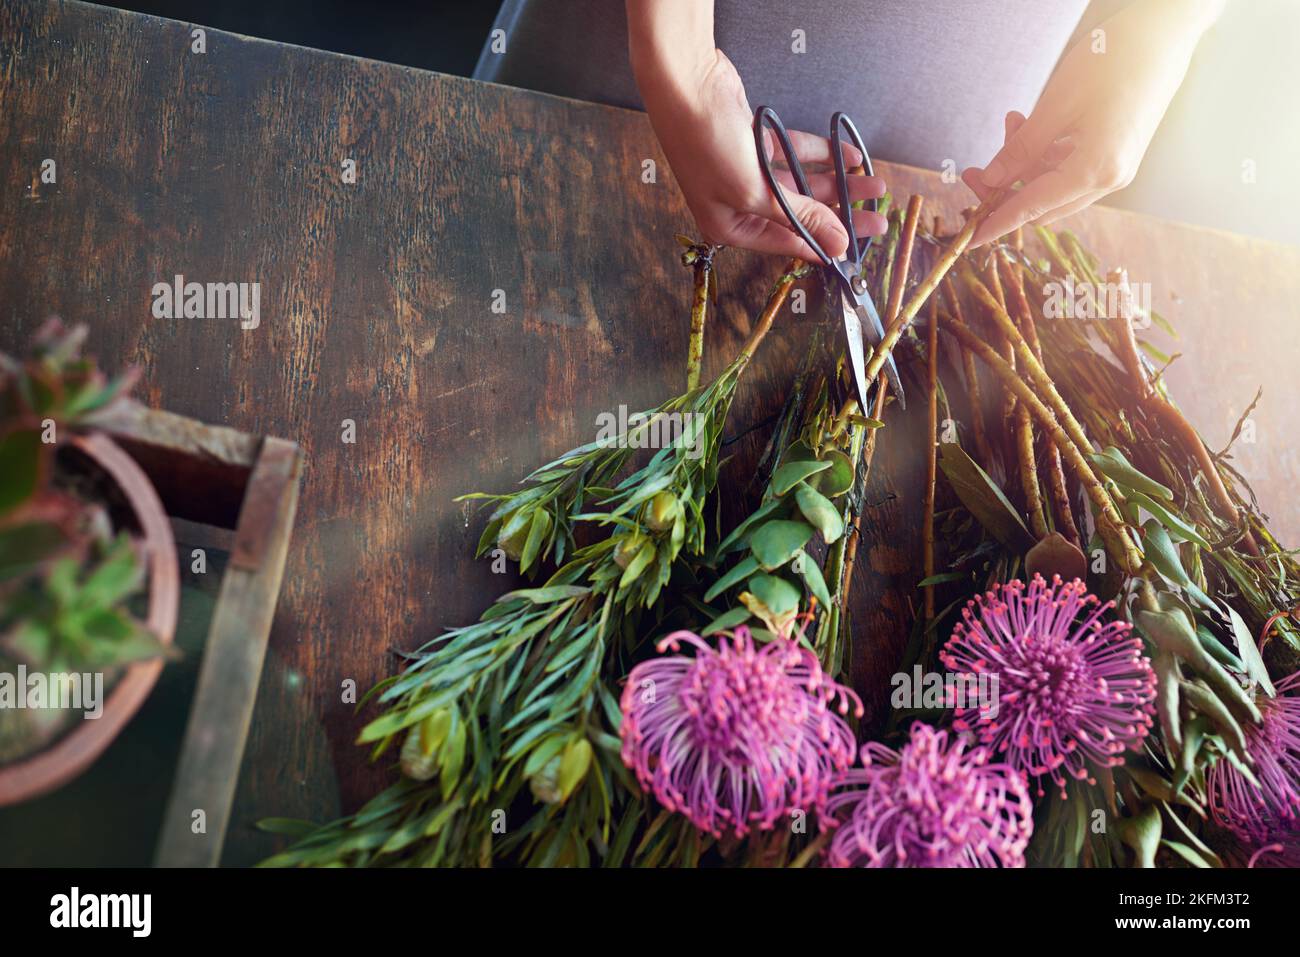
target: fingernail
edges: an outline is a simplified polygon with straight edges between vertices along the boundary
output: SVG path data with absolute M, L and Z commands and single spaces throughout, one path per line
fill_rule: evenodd
M 999 159 L 994 159 L 983 172 L 981 178 L 985 185 L 991 187 L 996 187 L 1000 185 L 1006 174 L 1006 165 Z

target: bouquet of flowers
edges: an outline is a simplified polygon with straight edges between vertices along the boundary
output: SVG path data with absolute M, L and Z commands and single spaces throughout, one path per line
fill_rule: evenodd
M 1170 398 L 1155 363 L 1167 361 L 1134 331 L 1163 318 L 1137 308 L 1123 272 L 1107 274 L 1073 236 L 1037 229 L 1038 258 L 1015 240 L 965 252 L 989 204 L 971 211 L 955 235 L 921 226 L 921 197 L 912 197 L 863 266 L 885 309 L 886 337 L 867 362 L 874 408 L 859 408 L 834 336 L 814 330 L 755 474 L 753 507 L 739 523 L 723 528 L 720 501 L 748 490 L 720 486 L 723 438 L 736 387 L 806 266 L 787 264 L 741 352 L 712 383 L 698 384 L 716 250 L 684 241 L 695 283 L 686 393 L 631 419 L 623 433 L 577 447 L 526 476 L 516 491 L 469 496 L 487 503 L 480 555 L 499 550 L 539 584 L 497 597 L 474 624 L 449 630 L 407 656 L 404 667 L 370 692 L 382 712 L 361 729 L 359 742 L 399 765 L 397 780 L 350 817 L 322 826 L 280 820 L 264 823 L 294 840 L 266 863 L 279 866 L 1220 866 L 1300 863 L 1300 698 L 1295 696 L 1300 635 L 1288 616 L 1300 567 L 1276 541 L 1226 452 L 1212 456 Z M 854 628 L 847 608 L 872 457 L 891 410 L 882 368 L 890 354 L 926 388 L 929 432 L 920 611 L 898 673 L 935 676 L 935 699 L 897 710 L 881 734 L 861 744 L 862 703 L 847 681 Z M 1058 284 L 1116 291 L 1097 321 L 1037 323 Z M 681 423 L 677 440 L 642 456 L 640 438 L 668 422 Z M 983 420 L 991 400 L 1004 429 Z

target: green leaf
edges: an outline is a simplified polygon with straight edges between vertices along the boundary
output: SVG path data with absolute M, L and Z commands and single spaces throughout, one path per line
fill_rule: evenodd
M 966 573 L 958 572 L 945 572 L 930 576 L 918 582 L 918 587 L 924 587 L 937 585 L 951 582 L 967 580 L 968 576 Z
M 532 513 L 529 509 L 519 508 L 505 519 L 498 535 L 498 544 L 505 552 L 508 558 L 514 561 L 519 561 L 529 533 L 531 531 Z
M 751 616 L 750 610 L 742 606 L 731 609 L 713 619 L 700 633 L 703 638 L 732 629 L 748 620 Z
M 61 528 L 52 522 L 29 522 L 0 530 L 0 581 L 28 572 L 64 547 L 67 541 Z
M 647 539 L 638 550 L 624 570 L 620 578 L 618 588 L 623 589 L 633 582 L 640 576 L 656 557 L 657 549 L 653 540 Z
M 574 742 L 566 749 L 560 765 L 557 781 L 562 801 L 567 799 L 586 775 L 591 765 L 593 751 L 590 742 L 584 737 Z
M 505 603 L 517 599 L 524 599 L 534 604 L 546 604 L 564 599 L 582 597 L 590 593 L 590 588 L 572 585 L 555 585 L 537 588 L 516 590 L 505 594 L 496 599 L 497 604 Z
M 1204 548 L 1211 549 L 1211 544 L 1194 526 L 1181 516 L 1149 496 L 1137 490 L 1129 490 L 1126 495 L 1130 503 L 1143 507 L 1170 531 L 1179 534 L 1183 539 L 1194 542 Z
M 294 819 L 273 817 L 258 820 L 255 824 L 257 830 L 267 833 L 282 835 L 297 839 L 304 837 L 313 832 L 320 826 L 314 822 Z
M 780 499 L 772 499 L 762 505 L 753 512 L 725 537 L 715 550 L 717 555 L 722 555 L 729 551 L 745 538 L 755 525 L 759 524 L 778 510 L 786 508 L 786 502 Z
M 28 500 L 35 494 L 41 480 L 43 462 L 49 447 L 42 443 L 39 429 L 15 429 L 0 437 L 0 515 L 7 513 Z
M 1191 580 L 1183 566 L 1176 546 L 1163 526 L 1153 518 L 1144 523 L 1143 552 L 1160 573 L 1176 585 L 1186 588 L 1192 584 Z
M 1140 472 L 1132 466 L 1120 450 L 1113 446 L 1109 446 L 1100 453 L 1092 453 L 1088 456 L 1103 474 L 1114 481 L 1126 492 L 1135 491 L 1172 502 L 1174 493 L 1162 484 Z
M 717 581 L 706 593 L 704 597 L 705 602 L 712 602 L 716 597 L 746 578 L 758 569 L 759 563 L 755 556 L 749 555 L 740 561 Z
M 815 559 L 804 551 L 800 551 L 796 557 L 795 564 L 809 590 L 821 604 L 823 608 L 831 608 L 831 599 L 821 570 Z
M 466 751 L 466 728 L 465 721 L 458 717 L 440 750 L 441 768 L 439 783 L 443 796 L 452 795 L 458 782 Z
M 818 474 L 815 483 L 821 492 L 829 498 L 835 498 L 849 491 L 854 481 L 854 467 L 848 456 L 838 449 L 823 450 L 822 459 L 830 462 L 830 468 Z
M 1133 620 L 1139 631 L 1158 647 L 1170 652 L 1188 663 L 1206 679 L 1219 699 L 1239 716 L 1256 723 L 1261 720 L 1259 710 L 1232 676 L 1204 648 L 1186 611 L 1174 609 L 1157 612 L 1143 610 L 1136 613 Z
M 100 666 L 105 667 L 152 659 L 168 653 L 168 646 L 164 645 L 156 635 L 117 610 L 100 610 L 86 617 L 82 623 L 88 639 L 92 642 L 81 663 L 90 666 Z
M 1212 864 L 1203 857 L 1200 852 L 1184 844 L 1166 838 L 1161 841 L 1161 845 L 1173 851 L 1189 863 L 1198 868 L 1213 868 Z
M 1232 608 L 1225 603 L 1226 610 L 1231 621 L 1238 653 L 1245 667 L 1247 675 L 1261 686 L 1270 697 L 1276 697 L 1277 693 L 1262 659 L 1254 638 L 1241 616 Z
M 800 590 L 784 578 L 766 574 L 757 574 L 748 581 L 748 590 L 755 597 L 769 610 L 779 616 L 797 612 L 801 598 Z
M 1124 842 L 1134 850 L 1139 868 L 1153 868 L 1155 864 L 1155 857 L 1161 838 L 1161 818 L 1158 808 L 1154 805 L 1147 805 L 1136 817 L 1124 821 L 1121 830 L 1121 836 Z
M 519 562 L 521 573 L 527 571 L 536 559 L 541 548 L 552 526 L 552 520 L 550 515 L 544 508 L 540 507 L 534 510 L 529 529 Z
M 776 470 L 771 482 L 771 488 L 775 495 L 780 496 L 784 495 L 792 488 L 810 476 L 830 468 L 833 463 L 829 461 L 807 460 L 788 462 Z
M 480 557 L 485 554 L 496 545 L 498 533 L 501 529 L 502 522 L 501 519 L 495 519 L 487 523 L 480 537 L 475 553 L 475 558 Z
M 766 523 L 753 534 L 750 544 L 753 555 L 765 570 L 772 571 L 785 565 L 799 552 L 812 536 L 813 528 L 805 522 L 782 520 L 774 520 Z
M 834 542 L 843 534 L 844 526 L 839 511 L 831 501 L 806 483 L 800 483 L 795 490 L 795 498 L 800 511 L 807 520 L 820 531 L 825 541 L 828 545 Z
M 122 533 L 112 546 L 105 560 L 89 575 L 81 589 L 80 604 L 104 607 L 116 604 L 137 591 L 144 580 L 145 569 L 126 534 Z
M 940 443 L 940 466 L 957 496 L 985 530 L 1006 547 L 1018 553 L 1026 552 L 1035 545 L 1035 540 L 1026 527 L 1022 518 L 997 485 L 987 474 L 956 442 Z

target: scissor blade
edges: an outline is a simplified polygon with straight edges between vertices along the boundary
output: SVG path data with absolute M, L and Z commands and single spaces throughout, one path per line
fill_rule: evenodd
M 852 374 L 857 390 L 861 414 L 868 415 L 869 409 L 867 398 L 865 375 L 865 362 L 862 327 L 857 313 L 846 301 L 842 301 L 843 324 L 845 329 Z
M 870 298 L 864 296 L 856 307 L 860 326 L 864 329 L 874 349 L 879 347 L 884 338 L 884 329 L 879 316 Z M 897 367 L 892 352 L 883 367 L 893 392 L 901 408 L 906 409 L 905 395 Z

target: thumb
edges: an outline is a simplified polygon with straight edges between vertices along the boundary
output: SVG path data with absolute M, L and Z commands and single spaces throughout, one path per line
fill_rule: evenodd
M 844 254 L 848 246 L 848 235 L 838 217 L 830 207 L 812 198 L 787 192 L 786 195 L 797 218 L 803 225 L 826 254 L 832 259 Z M 785 217 L 778 208 L 776 218 L 781 222 L 785 222 Z
M 1032 168 L 1035 162 L 1052 142 L 1055 136 L 1055 129 L 1043 118 L 1047 112 L 1040 109 L 1034 111 L 1006 140 L 1003 146 L 984 170 L 980 178 L 984 185 L 991 188 L 1007 188 Z M 1008 129 L 1012 125 L 1008 117 Z

